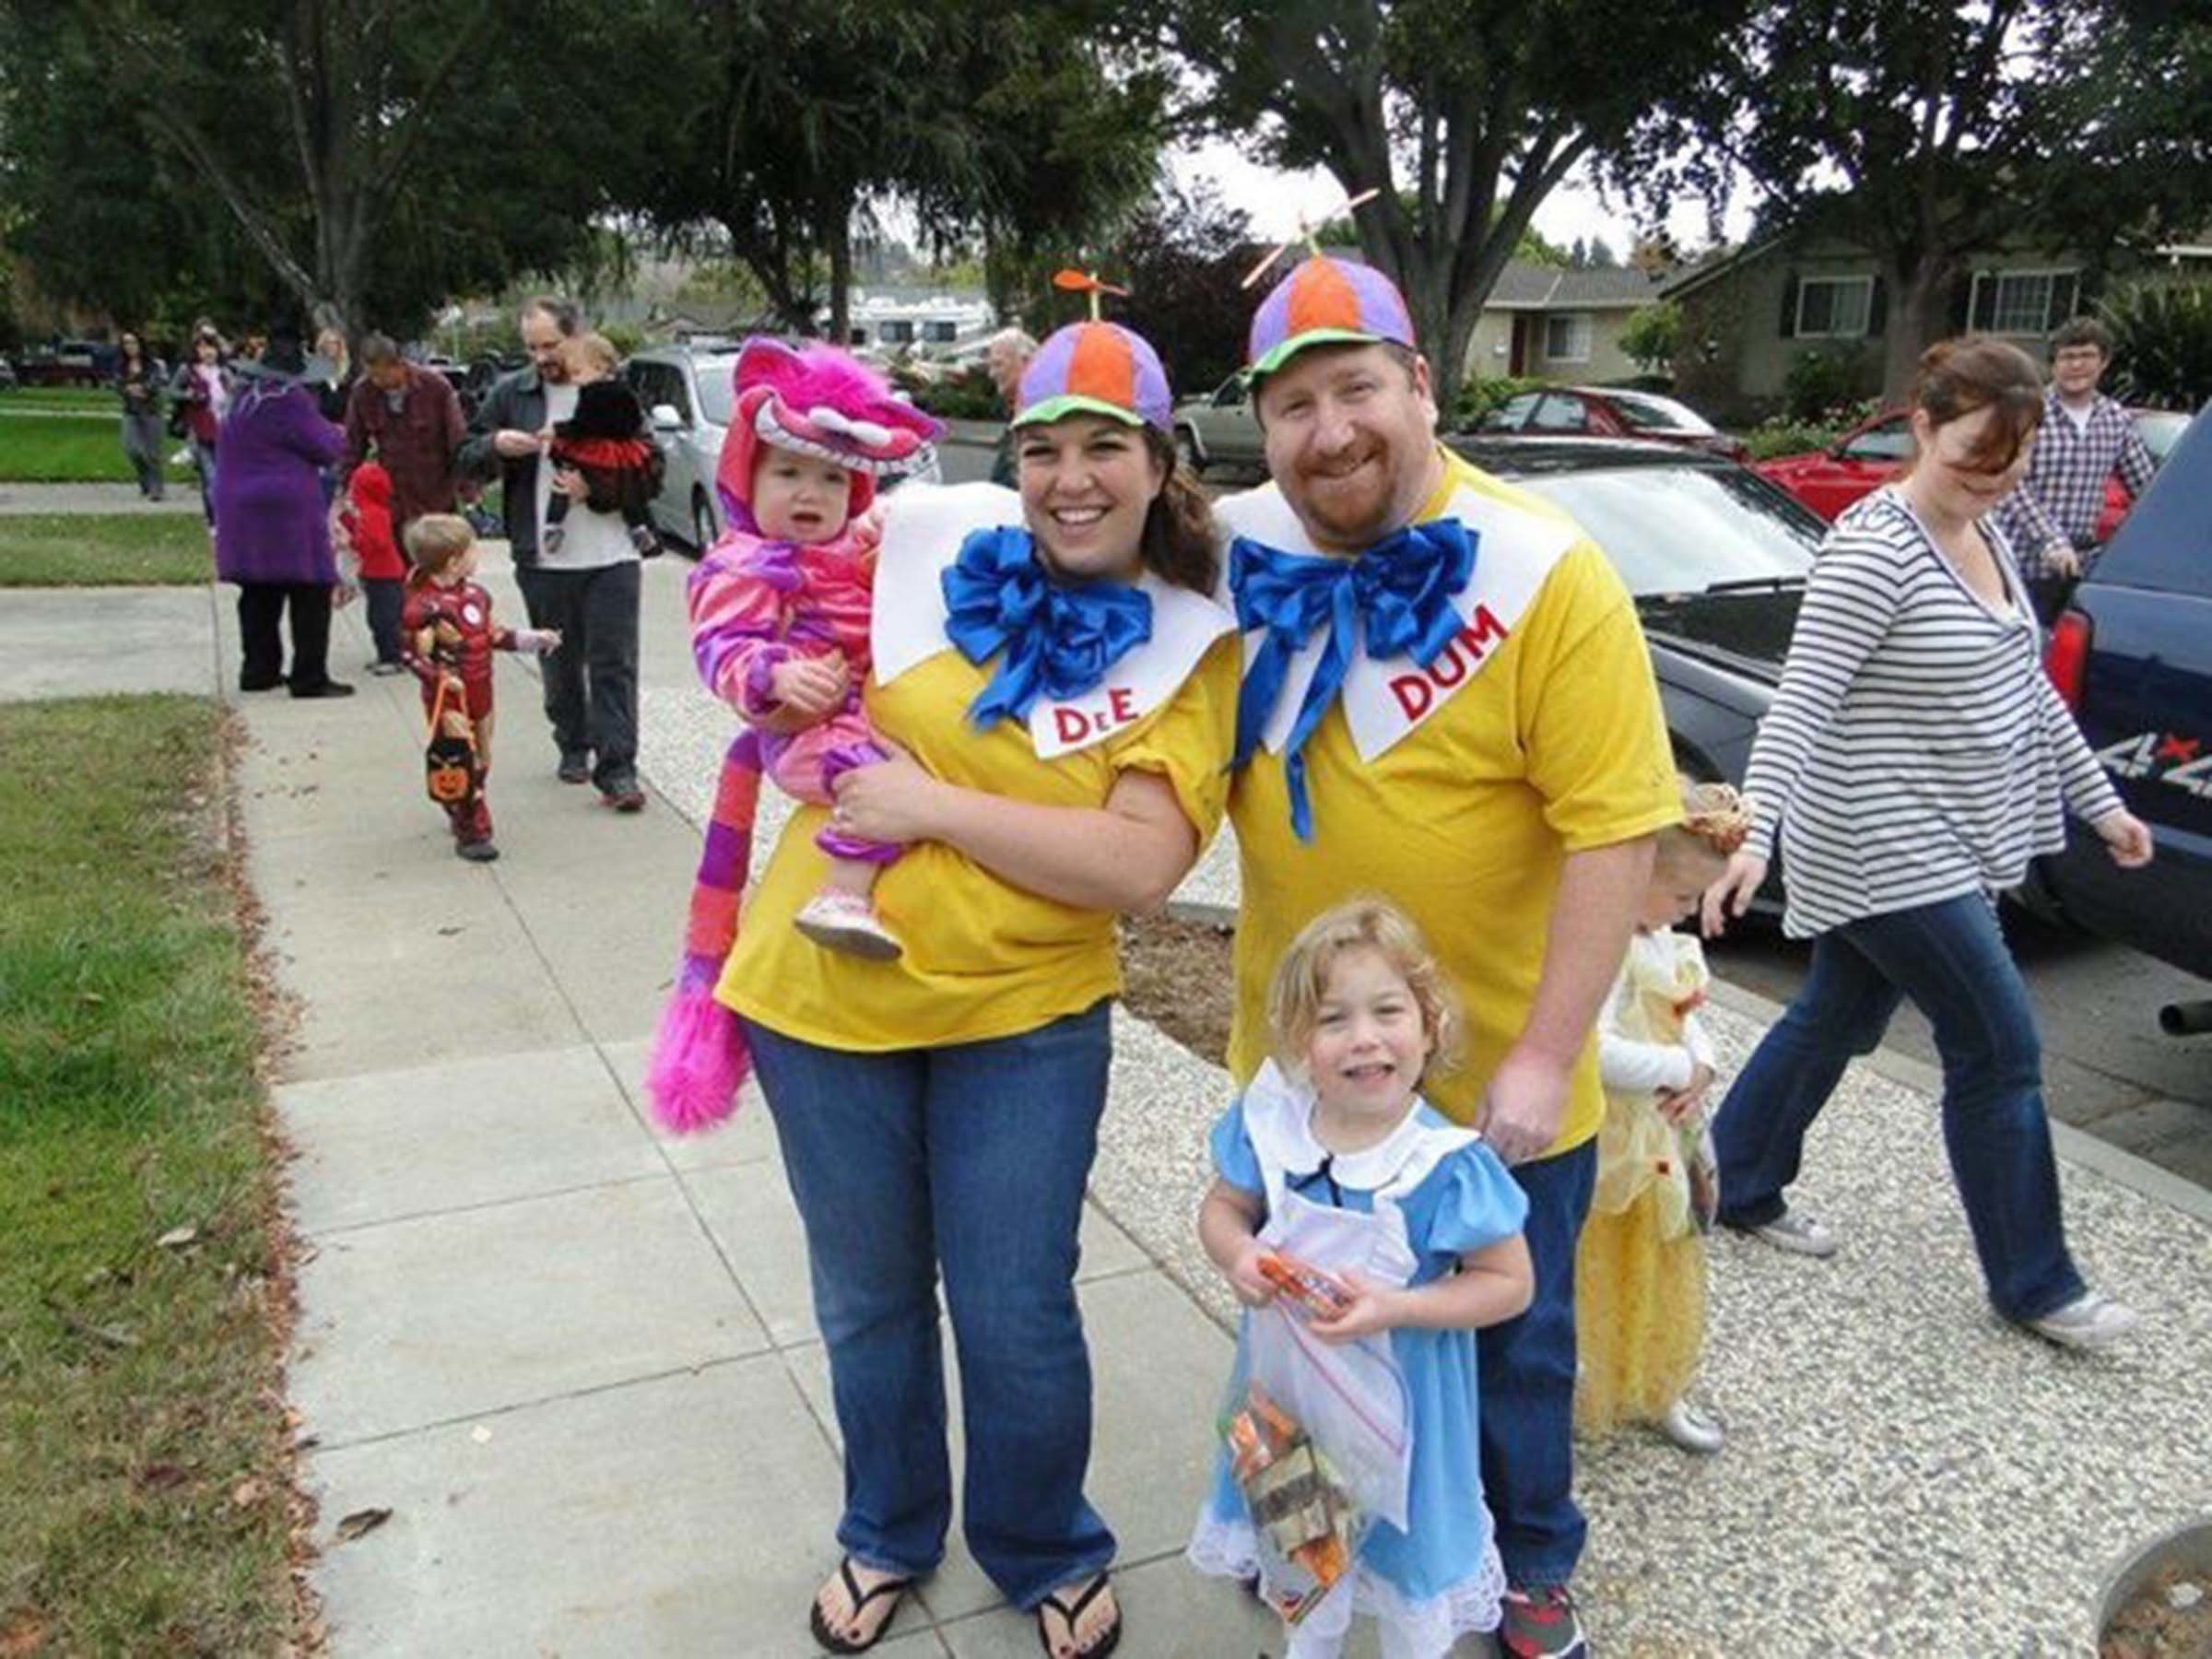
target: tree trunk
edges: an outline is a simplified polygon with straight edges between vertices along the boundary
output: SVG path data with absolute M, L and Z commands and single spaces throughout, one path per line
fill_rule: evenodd
M 1917 373 L 1918 360 L 1928 345 L 1950 332 L 1945 306 L 1952 273 L 1950 258 L 1938 254 L 1923 254 L 1909 266 L 1893 258 L 1885 276 L 1894 298 L 1886 324 L 1882 394 L 1885 406 L 1900 405 L 1910 397 Z
M 851 207 L 849 203 L 831 208 L 825 229 L 830 273 L 830 340 L 841 349 L 851 345 L 850 294 L 852 270 Z

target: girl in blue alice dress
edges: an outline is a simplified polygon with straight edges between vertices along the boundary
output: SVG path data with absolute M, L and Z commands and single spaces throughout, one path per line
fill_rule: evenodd
M 1293 1367 L 1342 1368 L 1318 1394 L 1358 1393 L 1358 1423 L 1377 1436 L 1358 1453 L 1371 1488 L 1377 1446 L 1394 1447 L 1400 1526 L 1377 1511 L 1358 1540 L 1349 1571 L 1287 1627 L 1286 1659 L 1316 1659 L 1339 1653 L 1355 1611 L 1375 1617 L 1383 1659 L 1440 1659 L 1464 1632 L 1496 1629 L 1505 1583 L 1481 1489 L 1474 1330 L 1515 1317 L 1528 1305 L 1532 1286 L 1522 1191 L 1477 1135 L 1438 1115 L 1417 1092 L 1423 1072 L 1449 1063 L 1459 1020 L 1445 979 L 1410 920 L 1384 902 L 1359 900 L 1321 914 L 1293 942 L 1274 979 L 1268 1009 L 1277 1053 L 1212 1129 L 1210 1147 L 1218 1176 L 1201 1206 L 1200 1241 L 1245 1308 L 1238 1374 L 1262 1378 L 1258 1349 L 1307 1356 Z M 1224 1449 L 1188 1553 L 1201 1571 L 1250 1581 L 1279 1609 L 1296 1594 L 1268 1579 L 1275 1571 Z M 1333 1307 L 1297 1308 L 1277 1289 L 1283 1257 L 1323 1271 L 1342 1292 Z M 1313 1441 L 1324 1453 L 1344 1459 L 1315 1427 Z

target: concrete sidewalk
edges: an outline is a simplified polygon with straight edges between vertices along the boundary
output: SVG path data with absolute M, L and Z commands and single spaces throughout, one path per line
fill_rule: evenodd
M 839 1460 L 796 1221 L 759 1105 L 715 1136 L 676 1144 L 649 1128 L 636 1078 L 675 952 L 705 796 L 730 720 L 693 688 L 681 630 L 682 564 L 648 565 L 644 771 L 657 798 L 643 818 L 619 818 L 559 782 L 529 673 L 503 659 L 493 804 L 504 860 L 463 865 L 420 790 L 419 715 L 411 681 L 363 680 L 348 703 L 246 700 L 245 830 L 282 981 L 304 1004 L 277 1108 L 294 1146 L 294 1212 L 309 1248 L 293 1382 L 325 1554 L 317 1572 L 337 1654 L 804 1654 L 806 1603 L 833 1561 Z M 2147 1315 L 2143 1339 L 2103 1360 L 2065 1356 L 1998 1325 L 1985 1312 L 1925 1095 L 1855 1071 L 1813 1141 L 1804 1201 L 1846 1234 L 1842 1257 L 1817 1265 L 1730 1240 L 1716 1244 L 1707 1393 L 1734 1435 L 1722 1457 L 1695 1463 L 1641 1435 L 1585 1448 L 1580 1480 L 1593 1531 L 1580 1585 L 1605 1653 L 2083 1653 L 2101 1578 L 2145 1535 L 2206 1509 L 2212 1460 L 2212 1231 L 2186 1189 L 2159 1199 L 2076 1164 L 2065 1169 L 2073 1238 L 2088 1272 Z M 1227 1301 L 1192 1239 L 1206 1128 L 1227 1097 L 1225 1077 L 1126 1016 L 1086 1236 L 1082 1296 L 1099 1371 L 1094 1493 L 1124 1542 L 1119 1582 L 1135 1656 L 1279 1653 L 1279 1636 L 1234 1589 L 1198 1580 L 1177 1559 L 1210 1456 L 1211 1419 L 1230 1356 Z M 1033 1627 L 1001 1606 L 956 1541 L 945 1569 L 901 1610 L 884 1652 L 970 1656 L 1035 1653 Z M 1758 1027 L 1724 1007 L 1715 1018 L 1732 1065 Z M 390 1522 L 350 1543 L 334 1534 L 348 1512 L 389 1508 Z M 349 612 L 333 662 L 344 677 L 369 652 Z
M 189 482 L 170 484 L 161 501 L 145 500 L 130 482 L 96 482 L 92 483 L 0 483 L 0 515 L 73 513 L 134 513 L 201 512 L 202 506 L 196 487 Z

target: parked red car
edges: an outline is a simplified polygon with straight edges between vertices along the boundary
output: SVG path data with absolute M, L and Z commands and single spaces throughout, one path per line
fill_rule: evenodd
M 1511 398 L 1482 418 L 1478 431 L 1536 437 L 1594 436 L 1653 440 L 1704 450 L 1741 462 L 1749 458 L 1741 441 L 1717 430 L 1711 423 L 1677 400 L 1655 394 L 1624 388 L 1555 387 L 1524 393 Z
M 1874 417 L 1846 433 L 1828 449 L 1754 463 L 1753 468 L 1831 523 L 1847 507 L 1897 474 L 1911 455 L 1912 447 L 1907 412 L 1899 408 Z M 2137 408 L 2130 412 L 2155 461 L 2161 462 L 2189 421 L 2187 416 Z M 2132 505 L 2128 493 L 2116 476 L 2106 481 L 2104 503 L 2095 531 L 2100 543 L 2109 538 Z

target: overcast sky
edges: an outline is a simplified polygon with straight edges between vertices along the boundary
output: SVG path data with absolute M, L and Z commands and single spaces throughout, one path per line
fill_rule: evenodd
M 1331 175 L 1322 171 L 1299 174 L 1280 173 L 1250 161 L 1228 143 L 1217 142 L 1171 153 L 1170 165 L 1179 182 L 1189 184 L 1203 177 L 1215 180 L 1230 204 L 1245 209 L 1260 235 L 1280 240 L 1295 234 L 1300 212 L 1316 222 L 1332 215 L 1345 192 Z M 1535 226 L 1548 241 L 1564 247 L 1578 238 L 1602 236 L 1618 258 L 1633 244 L 1636 229 L 1623 205 L 1606 207 L 1594 186 L 1578 172 L 1556 189 L 1536 210 Z M 1701 248 L 1709 241 L 1701 205 L 1678 205 L 1668 226 L 1684 250 Z M 1741 240 L 1751 218 L 1747 203 L 1733 202 L 1724 229 L 1729 240 Z

